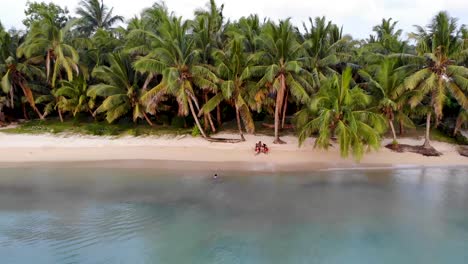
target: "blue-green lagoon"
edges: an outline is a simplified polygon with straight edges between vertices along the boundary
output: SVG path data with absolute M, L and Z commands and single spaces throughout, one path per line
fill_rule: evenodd
M 201 263 L 243 263 L 247 264 L 302 263 L 468 263 L 468 167 L 318 171 L 303 173 L 233 173 L 218 171 L 219 179 L 213 179 L 211 172 L 164 171 L 155 169 L 42 166 L 31 168 L 0 168 L 0 263 L 33 263 L 37 264 L 64 263 Z

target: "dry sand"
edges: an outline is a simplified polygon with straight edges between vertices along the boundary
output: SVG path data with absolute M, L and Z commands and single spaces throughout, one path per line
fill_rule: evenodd
M 378 151 L 366 154 L 359 164 L 351 158 L 344 159 L 340 157 L 338 148 L 335 144 L 327 150 L 313 149 L 314 138 L 307 140 L 302 147 L 298 147 L 297 137 L 282 137 L 288 143 L 284 145 L 272 144 L 273 138 L 268 136 L 246 135 L 246 142 L 232 144 L 208 142 L 199 137 L 195 138 L 190 136 L 170 137 L 99 137 L 75 135 L 36 135 L 10 134 L 0 133 L 0 163 L 4 166 L 22 166 L 26 164 L 49 162 L 96 162 L 113 161 L 109 164 L 125 166 L 123 161 L 146 161 L 146 167 L 151 160 L 156 164 L 171 162 L 176 168 L 179 161 L 186 161 L 185 166 L 192 164 L 191 168 L 196 168 L 198 164 L 207 163 L 218 168 L 265 171 L 286 170 L 328 169 L 373 167 L 416 166 L 468 166 L 468 158 L 459 155 L 455 145 L 439 142 L 432 142 L 433 146 L 444 154 L 439 157 L 426 157 L 413 153 L 395 153 L 383 147 Z M 254 155 L 254 144 L 260 140 L 268 144 L 270 151 L 269 155 L 262 154 Z M 422 139 L 402 138 L 399 143 L 417 145 L 422 144 Z M 227 134 L 220 134 L 215 137 L 237 138 L 237 135 Z M 386 139 L 383 144 L 387 144 L 392 140 Z M 114 161 L 121 160 L 121 164 Z

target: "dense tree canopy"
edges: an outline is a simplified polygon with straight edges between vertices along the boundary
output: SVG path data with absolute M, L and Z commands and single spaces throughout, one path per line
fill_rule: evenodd
M 375 27 L 368 39 L 358 40 L 342 33 L 344 28 L 323 17 L 312 17 L 299 28 L 288 19 L 279 21 L 263 20 L 256 15 L 248 15 L 236 21 L 227 20 L 223 15 L 224 7 L 211 0 L 203 7 L 194 11 L 194 18 L 190 20 L 175 16 L 162 2 L 153 4 L 125 23 L 122 16 L 116 14 L 101 0 L 81 0 L 76 10 L 76 17 L 71 17 L 67 9 L 56 4 L 31 2 L 26 5 L 25 31 L 8 31 L 0 25 L 0 72 L 1 82 L 0 103 L 0 123 L 6 119 L 35 118 L 89 118 L 89 122 L 123 122 L 128 119 L 153 125 L 167 123 L 167 119 L 182 118 L 185 126 L 193 126 L 195 132 L 210 140 L 210 134 L 232 121 L 244 140 L 244 132 L 253 133 L 257 127 L 273 128 L 276 143 L 286 143 L 278 136 L 292 127 L 302 143 L 310 136 L 316 137 L 315 147 L 328 148 L 335 139 L 344 157 L 352 155 L 358 160 L 368 150 L 377 149 L 388 129 L 397 145 L 397 130 L 402 134 L 406 129 L 425 125 L 427 129 L 424 147 L 429 148 L 430 125 L 450 127 L 455 135 L 467 124 L 468 98 L 468 30 L 446 12 L 439 12 L 426 27 L 415 26 L 415 32 L 405 35 L 392 18 L 385 18 Z

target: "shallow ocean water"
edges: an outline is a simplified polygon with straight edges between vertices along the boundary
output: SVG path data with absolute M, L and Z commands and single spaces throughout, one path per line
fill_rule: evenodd
M 246 174 L 220 172 L 217 180 L 210 173 L 196 172 L 177 172 L 152 169 L 68 168 L 51 167 L 47 168 L 0 168 L 0 263 L 204 263 L 333 263 L 466 263 L 468 259 L 468 167 L 425 168 L 378 170 L 322 171 L 288 174 Z

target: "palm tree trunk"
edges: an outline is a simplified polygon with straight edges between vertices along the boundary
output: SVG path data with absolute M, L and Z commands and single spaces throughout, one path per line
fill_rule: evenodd
M 462 126 L 463 125 L 463 121 L 461 116 L 459 116 L 456 121 L 455 127 L 453 132 L 453 136 L 455 137 Z
M 27 120 L 29 120 L 29 117 L 27 113 L 25 103 L 22 103 L 22 107 L 24 118 Z
M 402 120 L 399 120 L 399 135 L 402 136 L 403 136 L 404 132 L 404 129 Z
M 146 92 L 147 90 L 147 88 L 150 82 L 153 78 L 153 74 L 151 72 L 147 77 L 144 84 L 142 88 L 142 92 Z
M 222 123 L 221 116 L 221 110 L 220 105 L 217 105 L 216 110 L 217 108 L 217 119 L 218 127 L 221 127 Z
M 147 115 L 143 110 L 142 112 L 144 117 L 147 122 L 150 126 L 154 126 L 154 125 L 151 121 Z
M 286 88 L 285 80 L 284 75 L 280 75 L 279 77 L 280 79 L 281 85 L 280 89 L 277 94 L 276 100 L 275 111 L 275 138 L 273 143 L 276 144 L 284 144 L 287 142 L 282 141 L 279 137 L 279 115 L 281 111 L 282 105 L 284 100 L 284 96 Z
M 208 113 L 203 115 L 205 115 L 205 126 L 210 125 L 212 132 L 212 133 L 216 133 L 216 129 L 212 120 L 211 115 L 212 114 Z M 205 102 L 205 105 L 208 100 L 208 94 L 205 90 L 204 95 L 204 104 Z M 208 127 L 204 128 L 207 129 L 207 128 Z
M 193 105 L 191 97 L 190 99 L 189 97 L 188 101 L 191 112 L 194 119 L 198 128 L 199 129 L 201 134 L 202 134 L 203 138 L 207 138 L 207 137 L 204 131 L 199 122 L 198 118 L 196 114 Z
M 393 123 L 393 122 L 394 121 L 389 119 L 389 123 L 392 133 L 393 139 L 393 143 L 396 144 L 397 142 L 397 138 L 395 130 Z
M 430 111 L 427 115 L 426 122 L 426 127 L 425 140 L 423 146 L 425 148 L 431 148 L 430 141 L 430 125 L 431 119 L 431 115 Z
M 63 118 L 62 113 L 59 107 L 58 108 L 58 112 L 60 120 L 63 124 L 64 121 Z
M 240 115 L 239 110 L 237 105 L 235 106 L 236 112 L 236 116 L 237 124 L 240 136 L 242 141 L 246 141 L 245 140 L 242 129 Z
M 283 110 L 282 121 L 281 128 L 284 129 L 285 120 L 287 108 L 288 103 L 288 99 L 289 91 L 286 91 L 286 95 L 284 101 Z
M 96 116 L 94 112 L 92 111 L 90 110 L 92 109 L 88 109 L 89 114 L 90 113 L 94 120 L 96 120 Z
M 214 125 L 214 123 L 212 119 L 210 112 L 208 115 L 208 120 L 211 127 L 212 132 L 215 133 L 216 133 L 216 129 Z

